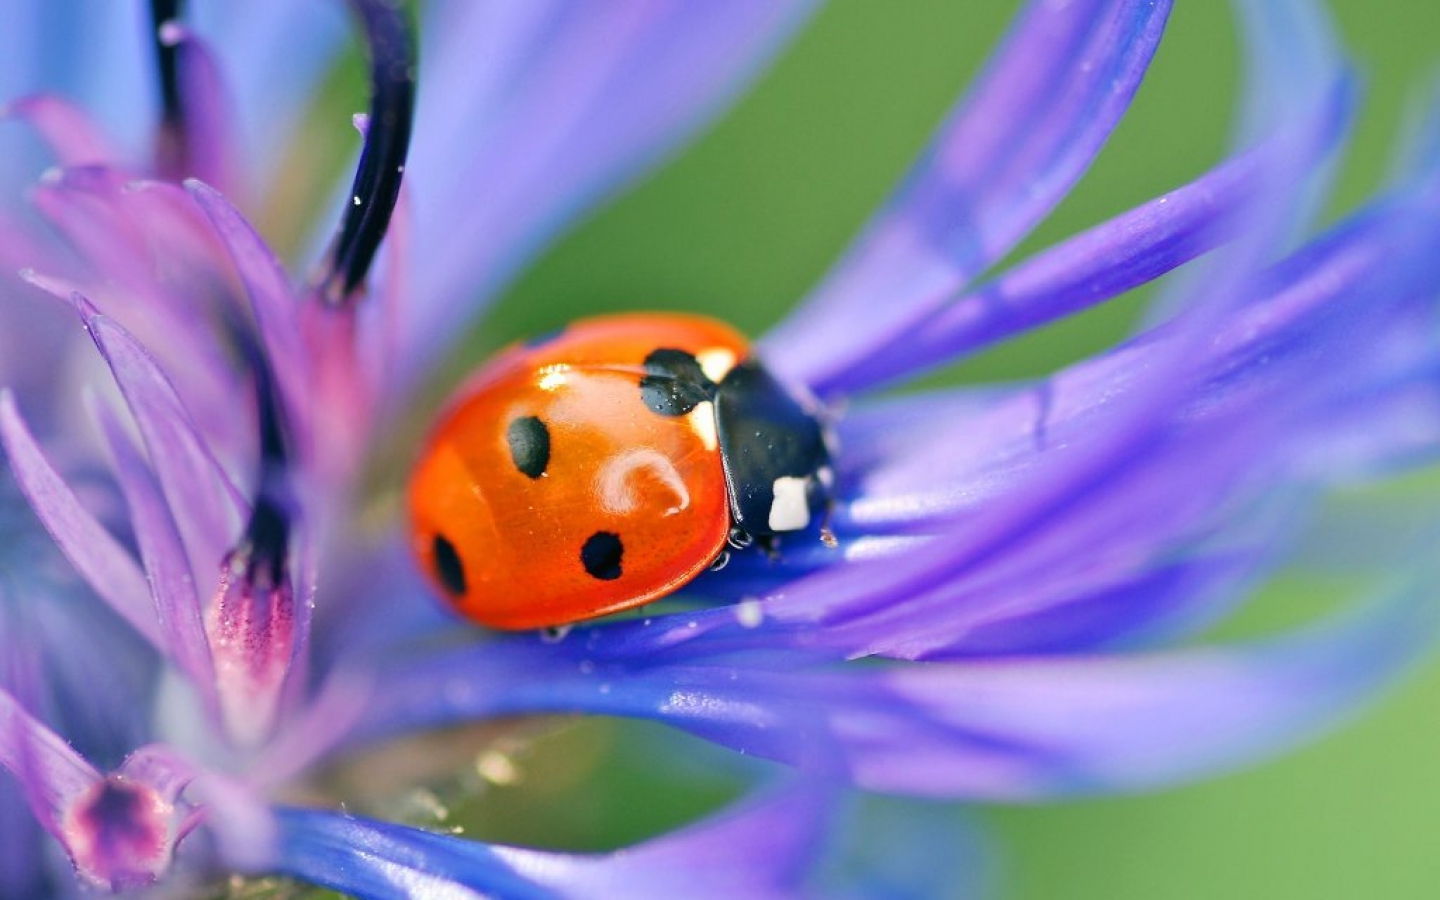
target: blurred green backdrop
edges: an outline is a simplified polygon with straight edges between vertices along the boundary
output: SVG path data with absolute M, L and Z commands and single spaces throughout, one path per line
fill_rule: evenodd
M 500 344 L 584 314 L 636 307 L 690 308 L 721 314 L 755 334 L 774 321 L 813 283 L 899 176 L 991 47 L 1018 3 L 990 0 L 834 0 L 747 99 L 685 154 L 564 239 L 516 285 L 451 370 L 458 374 Z M 1432 666 L 1336 736 L 1258 769 L 1158 795 L 980 811 L 998 839 L 1007 896 L 1027 898 L 1332 898 L 1433 896 L 1440 885 L 1440 858 L 1432 844 L 1440 808 L 1439 667 Z M 1158 58 L 1131 112 L 1083 184 L 1025 246 L 1031 250 L 1182 183 L 1221 157 L 1238 81 L 1235 37 L 1227 3 L 1180 0 Z M 534 746 L 519 762 L 546 782 L 544 789 L 490 791 L 469 813 L 471 835 L 577 846 L 612 845 L 693 814 L 727 794 L 722 785 L 658 801 L 633 753 L 656 742 L 654 731 L 602 723 L 583 726 Z M 1440 2 L 1332 0 L 1339 26 L 1367 81 L 1367 102 L 1332 212 L 1352 206 L 1379 182 L 1405 106 L 1440 53 Z M 1099 349 L 1123 335 L 1143 297 L 1131 297 L 956 366 L 949 378 L 970 381 L 1029 377 Z M 1315 609 L 1316 585 L 1272 589 L 1259 602 L 1284 616 Z M 583 744 L 594 777 L 566 785 L 545 774 L 550 758 L 568 759 Z M 615 815 L 638 791 L 647 791 L 647 812 L 638 818 Z

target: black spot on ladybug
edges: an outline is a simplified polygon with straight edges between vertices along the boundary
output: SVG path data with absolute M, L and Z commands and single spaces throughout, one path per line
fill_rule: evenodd
M 587 573 L 598 580 L 613 580 L 619 578 L 622 573 L 621 564 L 624 548 L 619 536 L 610 532 L 601 531 L 593 534 L 585 541 L 580 554 L 581 561 Z
M 550 457 L 550 435 L 547 427 L 542 420 L 534 416 L 518 417 L 511 422 L 507 430 L 507 440 L 514 465 L 518 470 L 532 479 L 536 479 L 543 475 L 548 465 Z
M 436 571 L 443 586 L 452 594 L 461 595 L 466 593 L 467 585 L 462 562 L 454 545 L 444 535 L 436 535 L 432 542 L 432 547 Z
M 642 400 L 648 408 L 660 415 L 674 417 L 687 414 L 700 403 L 713 398 L 716 386 L 706 375 L 693 355 L 677 349 L 661 348 L 648 355 L 644 361 L 645 374 L 640 380 Z

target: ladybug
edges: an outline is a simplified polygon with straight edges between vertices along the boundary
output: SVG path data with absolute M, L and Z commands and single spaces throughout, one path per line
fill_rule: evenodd
M 435 584 L 462 614 L 498 630 L 555 627 L 635 607 L 671 593 L 717 562 L 728 546 L 775 548 L 777 535 L 804 530 L 827 508 L 832 477 L 828 433 L 815 400 L 788 390 L 753 356 L 746 340 L 726 324 L 695 315 L 654 313 L 606 316 L 579 321 L 540 341 L 513 345 L 477 371 L 451 402 L 427 442 L 409 484 L 413 550 Z

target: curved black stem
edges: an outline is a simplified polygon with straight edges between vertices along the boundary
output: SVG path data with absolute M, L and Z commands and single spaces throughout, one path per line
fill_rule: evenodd
M 250 584 L 271 588 L 279 587 L 287 579 L 292 510 L 289 483 L 289 454 L 286 443 L 284 417 L 272 368 L 253 332 L 244 324 L 229 322 L 229 330 L 254 381 L 259 445 L 259 477 L 252 511 L 239 544 L 232 555 L 239 563 Z
M 151 0 L 152 41 L 155 51 L 161 103 L 161 120 L 159 124 L 156 158 L 157 168 L 163 173 L 176 176 L 183 174 L 188 153 L 186 146 L 184 98 L 179 83 L 178 46 L 161 38 L 162 27 L 167 23 L 178 20 L 181 14 L 181 0 Z
M 321 297 L 335 305 L 346 303 L 362 285 L 389 224 L 398 196 L 412 129 L 416 74 L 416 46 L 410 22 L 399 0 L 349 0 L 363 26 L 371 54 L 371 100 L 369 124 L 351 193 L 326 273 L 320 284 Z

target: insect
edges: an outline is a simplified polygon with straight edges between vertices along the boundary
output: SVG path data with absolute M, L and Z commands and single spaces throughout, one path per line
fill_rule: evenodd
M 477 371 L 451 402 L 421 455 L 409 487 L 413 550 L 436 585 L 461 613 L 492 628 L 517 629 L 558 626 L 634 607 L 671 593 L 713 565 L 730 546 L 774 548 L 778 534 L 806 530 L 828 508 L 832 474 L 828 436 L 816 403 L 784 388 L 751 353 L 746 340 L 726 324 L 691 314 L 621 314 L 582 320 L 543 340 L 514 345 Z

